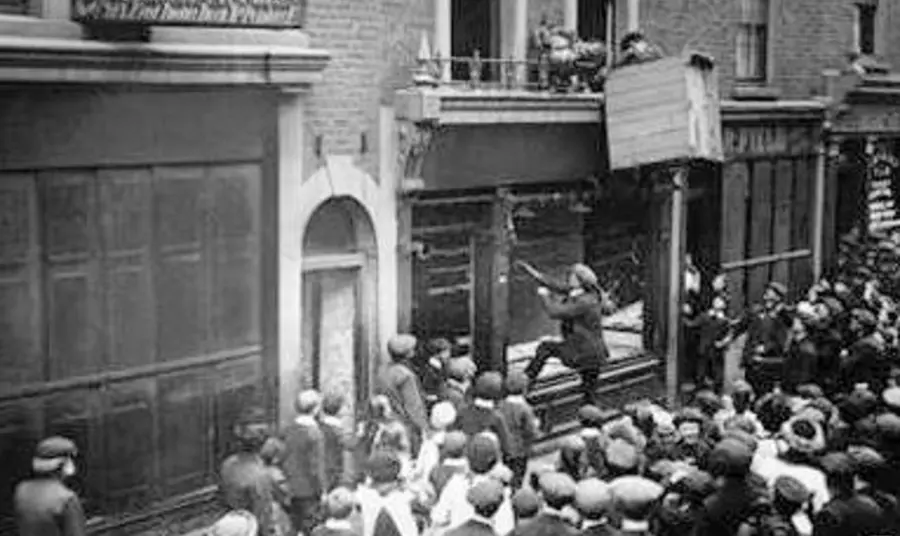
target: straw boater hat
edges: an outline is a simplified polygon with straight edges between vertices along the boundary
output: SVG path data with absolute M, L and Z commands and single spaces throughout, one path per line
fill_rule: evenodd
M 60 436 L 53 436 L 43 440 L 37 445 L 34 456 L 32 460 L 32 468 L 35 473 L 42 474 L 54 473 L 63 467 L 65 463 L 77 456 L 77 449 L 73 441 Z
M 824 451 L 826 447 L 826 443 L 823 429 L 820 423 L 813 419 L 797 416 L 784 423 L 781 430 L 781 434 L 791 451 L 807 454 L 815 454 Z

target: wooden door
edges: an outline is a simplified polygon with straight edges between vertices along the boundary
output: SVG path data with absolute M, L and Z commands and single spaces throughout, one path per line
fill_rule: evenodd
M 364 387 L 368 362 L 364 357 L 361 315 L 362 304 L 361 281 L 361 269 L 357 267 L 314 270 L 304 274 L 304 319 L 303 323 L 304 353 L 307 358 L 311 376 L 308 380 L 313 387 L 324 392 L 340 392 L 346 395 L 343 417 L 350 419 L 363 401 L 367 391 Z

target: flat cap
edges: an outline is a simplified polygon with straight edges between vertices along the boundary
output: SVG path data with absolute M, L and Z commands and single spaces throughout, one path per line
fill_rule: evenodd
M 730 476 L 737 477 L 746 475 L 750 469 L 754 454 L 750 448 L 743 442 L 732 438 L 721 440 L 714 448 L 709 455 L 708 464 L 711 473 L 716 476 Z
M 211 536 L 256 536 L 259 528 L 258 522 L 253 514 L 245 511 L 231 511 L 214 523 L 210 530 Z
M 852 317 L 863 326 L 868 328 L 872 328 L 877 326 L 877 319 L 873 313 L 865 309 L 857 308 L 852 311 Z
M 500 505 L 504 499 L 504 488 L 502 483 L 494 478 L 483 478 L 469 489 L 466 498 L 471 505 L 478 509 L 495 507 Z
M 743 429 L 734 427 L 726 429 L 723 434 L 723 439 L 733 439 L 739 441 L 744 444 L 755 453 L 759 444 L 755 436 L 751 433 Z
M 886 459 L 880 453 L 871 447 L 858 445 L 852 445 L 847 448 L 847 453 L 851 458 L 860 474 L 865 476 L 869 476 L 877 473 L 885 468 Z
M 490 470 L 489 475 L 494 479 L 506 486 L 508 486 L 512 484 L 514 477 L 512 470 L 506 464 L 498 463 Z
M 588 519 L 599 519 L 608 513 L 611 507 L 612 499 L 612 494 L 608 484 L 596 478 L 591 478 L 577 482 L 575 493 L 574 504 L 579 513 Z
M 806 383 L 797 387 L 797 393 L 800 397 L 808 399 L 816 399 L 824 397 L 824 392 L 820 386 L 816 384 L 810 383 Z
M 539 476 L 539 484 L 541 491 L 547 502 L 556 503 L 570 501 L 574 500 L 576 489 L 576 482 L 567 474 L 555 471 L 549 471 Z
M 430 421 L 432 428 L 439 430 L 445 429 L 455 422 L 457 415 L 456 408 L 449 402 L 443 401 L 434 405 L 431 410 Z
M 458 381 L 464 381 L 470 378 L 470 369 L 464 358 L 454 358 L 449 361 L 446 367 L 446 373 L 449 378 Z
M 694 396 L 694 404 L 700 409 L 708 414 L 712 414 L 719 410 L 723 407 L 721 398 L 714 392 L 708 389 L 704 389 L 697 392 Z
M 572 266 L 572 273 L 583 287 L 597 287 L 599 283 L 595 272 L 591 268 L 584 264 L 581 263 L 577 263 Z
M 856 471 L 855 465 L 852 458 L 846 452 L 831 452 L 822 457 L 820 461 L 820 467 L 827 477 L 837 477 L 847 479 L 855 475 Z
M 303 391 L 298 394 L 295 405 L 296 411 L 301 414 L 309 414 L 315 412 L 321 405 L 322 398 L 319 392 L 315 390 L 309 389 Z
M 896 442 L 900 441 L 900 416 L 892 413 L 885 413 L 878 416 L 875 421 L 876 427 L 882 439 L 889 442 Z
M 611 485 L 611 490 L 615 506 L 626 519 L 633 520 L 646 520 L 650 513 L 654 503 L 664 494 L 664 487 L 646 478 L 638 476 L 628 476 L 616 479 Z
M 517 519 L 531 518 L 535 516 L 539 513 L 541 506 L 540 496 L 530 487 L 524 486 L 515 492 L 511 501 L 513 510 Z
M 520 395 L 525 393 L 528 389 L 530 381 L 527 375 L 522 370 L 513 370 L 508 372 L 505 382 L 505 385 L 507 393 L 513 395 Z
M 477 377 L 473 390 L 474 397 L 489 400 L 498 400 L 502 397 L 503 391 L 503 378 L 500 372 L 486 372 Z
M 889 408 L 894 411 L 900 410 L 900 387 L 891 387 L 884 390 L 882 394 L 882 399 L 885 405 Z
M 782 475 L 775 480 L 774 487 L 774 493 L 779 497 L 792 504 L 799 505 L 805 504 L 809 499 L 811 494 L 804 484 L 792 476 Z
M 640 461 L 638 452 L 635 446 L 624 440 L 620 439 L 614 439 L 608 445 L 605 451 L 605 457 L 608 466 L 621 470 L 631 470 L 638 467 Z
M 399 458 L 393 451 L 377 450 L 369 457 L 368 464 L 368 473 L 372 480 L 377 484 L 384 484 L 396 481 L 399 477 L 401 470 L 401 463 Z
M 597 406 L 591 405 L 584 405 L 578 409 L 578 418 L 581 425 L 585 427 L 596 428 L 601 428 L 604 423 L 604 414 Z
M 390 338 L 387 344 L 387 349 L 390 355 L 395 358 L 407 358 L 412 356 L 415 352 L 417 344 L 417 339 L 413 335 L 407 334 L 399 334 Z
M 336 519 L 344 519 L 350 516 L 355 508 L 356 502 L 355 497 L 352 491 L 345 487 L 337 487 L 327 494 L 325 501 L 325 508 L 329 517 Z
M 690 406 L 684 408 L 675 415 L 674 420 L 674 424 L 679 427 L 681 424 L 691 422 L 702 425 L 707 421 L 707 418 L 699 408 Z
M 77 456 L 77 448 L 74 442 L 67 438 L 60 436 L 51 436 L 40 441 L 36 447 L 35 452 L 35 457 L 42 459 L 69 458 Z
M 740 393 L 753 394 L 754 391 L 751 385 L 746 381 L 742 379 L 737 379 L 732 385 L 732 391 L 735 393 Z
M 484 474 L 488 472 L 498 463 L 500 455 L 498 445 L 494 439 L 484 434 L 478 434 L 470 439 L 466 454 L 471 470 L 477 474 Z
M 716 484 L 714 478 L 708 473 L 694 467 L 688 467 L 681 470 L 677 474 L 673 476 L 672 489 L 685 496 L 691 499 L 699 502 L 715 492 L 716 488 Z
M 784 298 L 787 294 L 787 288 L 784 284 L 777 281 L 772 281 L 766 286 L 767 290 L 770 290 L 777 294 L 779 297 Z
M 468 437 L 463 431 L 454 430 L 446 433 L 444 440 L 441 446 L 442 453 L 447 457 L 454 458 L 462 457 L 465 453 L 468 441 Z

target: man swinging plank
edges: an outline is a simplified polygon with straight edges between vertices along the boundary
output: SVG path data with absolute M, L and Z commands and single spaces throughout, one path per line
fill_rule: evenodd
M 603 337 L 602 315 L 613 313 L 615 305 L 607 292 L 600 287 L 596 274 L 586 265 L 579 263 L 573 265 L 570 270 L 567 285 L 556 283 L 527 263 L 517 260 L 516 265 L 523 269 L 539 283 L 538 294 L 549 317 L 560 321 L 562 341 L 544 341 L 539 344 L 533 357 L 524 371 L 533 383 L 538 376 L 549 358 L 556 357 L 567 367 L 575 369 L 581 377 L 581 386 L 585 404 L 594 404 L 600 369 L 608 361 L 609 353 Z

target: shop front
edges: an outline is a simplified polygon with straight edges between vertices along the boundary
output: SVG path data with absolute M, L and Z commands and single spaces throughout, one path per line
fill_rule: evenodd
M 611 352 L 610 370 L 641 363 L 632 373 L 654 375 L 655 360 L 646 355 L 643 336 L 643 301 L 647 292 L 645 255 L 650 239 L 647 217 L 649 206 L 633 176 L 611 176 L 607 170 L 602 96 L 587 94 L 552 95 L 519 91 L 482 93 L 459 89 L 414 89 L 399 94 L 398 123 L 405 145 L 401 147 L 403 186 L 400 195 L 400 274 L 400 301 L 401 324 L 422 338 L 447 337 L 474 357 L 480 368 L 498 370 L 523 367 L 543 338 L 559 336 L 558 323 L 547 316 L 536 294 L 538 283 L 519 267 L 525 261 L 554 280 L 563 281 L 571 265 L 579 261 L 594 267 L 603 286 L 617 299 L 617 312 L 606 319 L 605 336 Z M 548 365 L 541 377 L 541 385 L 571 380 L 571 371 Z M 607 378 L 605 387 L 620 387 L 616 380 Z
M 231 449 L 231 429 L 238 412 L 252 404 L 268 409 L 274 421 L 280 385 L 279 333 L 284 309 L 279 307 L 280 239 L 302 233 L 280 229 L 279 193 L 303 176 L 303 161 L 282 136 L 298 129 L 285 123 L 298 117 L 285 112 L 302 107 L 302 90 L 314 82 L 329 56 L 311 48 L 297 31 L 296 46 L 269 46 L 257 35 L 251 44 L 209 45 L 203 39 L 212 34 L 202 29 L 159 29 L 148 42 L 124 43 L 82 40 L 78 23 L 36 21 L 9 24 L 0 40 L 0 267 L 0 364 L 0 533 L 11 530 L 11 493 L 16 481 L 29 473 L 31 451 L 39 438 L 57 433 L 75 440 L 81 452 L 75 486 L 83 498 L 92 532 L 130 533 L 176 526 L 179 517 L 195 517 L 213 502 L 218 464 Z

